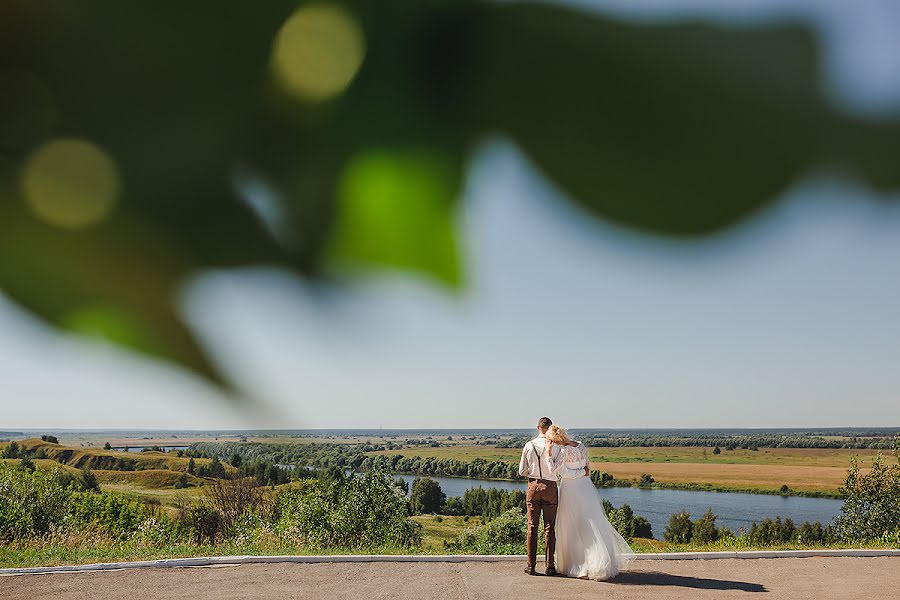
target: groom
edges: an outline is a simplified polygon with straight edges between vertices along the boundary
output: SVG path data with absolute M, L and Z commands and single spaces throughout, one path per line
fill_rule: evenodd
M 546 548 L 545 562 L 547 576 L 557 576 L 555 565 L 555 546 L 556 542 L 555 527 L 558 499 L 558 491 L 555 473 L 548 459 L 548 442 L 545 435 L 552 422 L 548 417 L 541 417 L 537 423 L 538 436 L 524 445 L 518 473 L 528 479 L 526 501 L 528 525 L 526 542 L 527 552 L 527 566 L 524 572 L 529 575 L 536 575 L 535 567 L 538 536 L 538 523 L 542 512 L 544 521 Z M 561 450 L 555 444 L 552 449 L 552 459 L 557 459 Z

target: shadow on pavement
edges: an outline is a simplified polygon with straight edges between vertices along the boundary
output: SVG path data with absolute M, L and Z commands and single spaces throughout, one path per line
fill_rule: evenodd
M 699 589 L 722 590 L 737 590 L 749 592 L 768 592 L 764 585 L 759 584 L 736 581 L 703 578 L 675 575 L 657 572 L 627 572 L 621 574 L 610 582 L 614 584 L 660 586 L 673 586 Z

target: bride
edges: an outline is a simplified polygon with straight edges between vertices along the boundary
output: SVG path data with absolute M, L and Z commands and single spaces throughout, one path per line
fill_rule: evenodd
M 624 539 L 612 526 L 605 515 L 599 494 L 588 476 L 587 450 L 582 443 L 570 439 L 564 429 L 553 424 L 546 432 L 549 460 L 559 482 L 559 497 L 556 524 L 557 543 L 555 552 L 557 569 L 560 574 L 572 577 L 606 580 L 614 577 L 630 563 L 634 554 Z M 559 445 L 561 450 L 554 458 L 552 445 Z

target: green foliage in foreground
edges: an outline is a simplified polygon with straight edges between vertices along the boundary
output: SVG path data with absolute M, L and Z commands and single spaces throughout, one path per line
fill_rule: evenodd
M 836 521 L 837 536 L 844 541 L 862 541 L 874 539 L 900 539 L 900 457 L 897 457 L 897 464 L 887 466 L 883 457 L 879 454 L 874 461 L 871 471 L 865 475 L 861 474 L 856 460 L 852 458 L 849 471 L 842 490 L 846 498 L 842 510 L 842 514 Z
M 409 511 L 404 494 L 385 473 L 379 470 L 372 470 L 360 476 L 351 478 L 343 483 L 325 483 L 296 487 L 281 493 L 278 498 L 275 511 L 274 532 L 281 537 L 303 546 L 322 548 L 333 547 L 356 548 L 387 545 L 413 549 L 422 542 L 418 524 L 408 519 Z
M 468 528 L 461 533 L 456 540 L 445 544 L 446 553 L 479 554 L 522 554 L 527 531 L 527 519 L 521 510 L 513 508 L 505 512 L 485 525 Z
M 299 481 L 277 491 L 264 492 L 251 477 L 210 481 L 200 502 L 182 507 L 176 519 L 157 513 L 135 499 L 90 489 L 90 477 L 84 473 L 73 475 L 59 469 L 44 471 L 0 464 L 0 566 L 15 566 L 207 555 L 248 554 L 425 553 L 436 551 L 455 553 L 522 554 L 527 524 L 515 493 L 500 497 L 478 489 L 460 503 L 488 512 L 505 505 L 510 507 L 484 524 L 464 530 L 442 548 L 422 543 L 422 528 L 409 518 L 410 508 L 403 491 L 389 475 L 376 469 L 355 477 L 326 477 Z M 896 494 L 900 469 L 880 462 L 865 476 L 852 466 L 847 478 L 847 504 L 834 526 L 808 522 L 797 526 L 789 519 L 767 519 L 738 534 L 716 526 L 716 515 L 709 510 L 695 521 L 685 512 L 673 515 L 664 535 L 666 543 L 651 540 L 650 525 L 625 505 L 616 509 L 606 501 L 603 506 L 612 524 L 639 551 L 790 549 L 818 547 L 900 547 Z
M 308 481 L 278 492 L 273 502 L 263 502 L 263 496 L 248 478 L 220 481 L 208 486 L 209 492 L 203 502 L 184 507 L 176 521 L 155 513 L 139 501 L 115 494 L 83 490 L 54 471 L 29 470 L 0 465 L 0 541 L 7 543 L 51 543 L 55 540 L 101 540 L 107 544 L 140 542 L 145 545 L 159 548 L 174 544 L 256 543 L 263 540 L 271 544 L 286 544 L 316 551 L 338 548 L 356 549 L 377 547 L 414 548 L 422 542 L 419 526 L 408 518 L 409 510 L 405 496 L 389 476 L 377 470 L 341 483 Z

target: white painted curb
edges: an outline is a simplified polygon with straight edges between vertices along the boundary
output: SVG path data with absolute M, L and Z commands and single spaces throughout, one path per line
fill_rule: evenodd
M 58 573 L 71 573 L 146 568 L 199 567 L 261 563 L 267 564 L 286 563 L 351 563 L 374 562 L 445 562 L 452 563 L 525 561 L 525 555 L 325 555 L 307 556 L 286 555 L 282 556 L 232 556 L 181 558 L 144 561 L 38 567 L 0 569 L 0 576 Z M 869 549 L 855 550 L 842 550 L 739 551 L 663 553 L 643 553 L 635 555 L 637 560 L 697 560 L 832 557 L 863 557 L 900 556 L 900 549 Z

